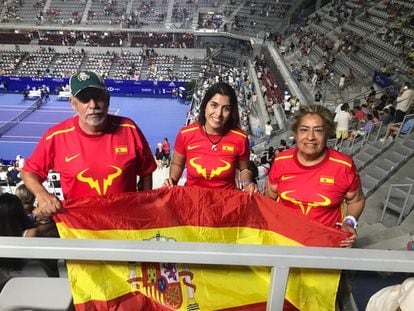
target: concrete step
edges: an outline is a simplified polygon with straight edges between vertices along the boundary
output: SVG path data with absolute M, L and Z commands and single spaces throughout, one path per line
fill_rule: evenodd
M 405 245 L 409 239 L 409 233 L 410 232 L 399 226 L 394 227 L 390 228 L 380 231 L 371 233 L 366 235 L 365 237 L 359 238 L 355 246 L 360 248 L 381 249 L 395 249 L 393 250 L 401 249 L 402 242 L 405 241 Z M 396 244 L 394 246 L 392 243 L 393 240 Z
M 403 220 L 400 226 L 402 228 L 406 231 L 409 232 L 414 231 L 414 211 L 410 211 L 412 212 L 405 218 Z
M 406 250 L 406 246 L 407 244 L 410 240 L 409 234 L 405 234 L 400 236 L 381 241 L 381 242 L 376 243 L 368 245 L 363 248 L 368 249 L 372 249 L 391 250 Z
M 360 220 L 357 231 L 358 235 L 358 240 L 365 238 L 367 236 L 383 231 L 387 229 L 382 223 L 378 223 L 370 224 L 366 222 L 361 222 Z

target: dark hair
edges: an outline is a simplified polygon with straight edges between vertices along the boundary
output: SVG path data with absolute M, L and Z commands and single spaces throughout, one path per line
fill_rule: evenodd
M 343 103 L 341 106 L 341 111 L 347 111 L 349 108 L 349 104 L 347 103 Z
M 23 232 L 27 229 L 34 227 L 31 222 L 23 207 L 23 205 L 19 198 L 15 195 L 9 193 L 5 193 L 0 196 L 0 236 L 22 236 Z
M 294 116 L 294 120 L 291 126 L 291 130 L 296 133 L 300 124 L 302 120 L 306 115 L 311 114 L 311 115 L 315 114 L 321 117 L 323 122 L 323 126 L 326 134 L 326 140 L 333 135 L 335 131 L 335 125 L 333 121 L 333 115 L 329 109 L 321 105 L 310 105 L 300 108 L 299 112 Z
M 239 128 L 240 122 L 238 107 L 238 103 L 236 94 L 233 88 L 229 84 L 222 82 L 218 82 L 220 83 L 213 84 L 206 92 L 202 100 L 200 107 L 200 111 L 198 121 L 201 125 L 205 125 L 206 120 L 205 113 L 207 103 L 217 94 L 229 97 L 230 103 L 231 115 L 229 120 L 224 126 L 224 131 L 225 133 L 231 129 Z
M 15 195 L 20 199 L 26 212 L 30 213 L 34 208 L 35 197 L 33 193 L 27 188 L 25 184 L 21 184 L 16 188 L 15 193 Z

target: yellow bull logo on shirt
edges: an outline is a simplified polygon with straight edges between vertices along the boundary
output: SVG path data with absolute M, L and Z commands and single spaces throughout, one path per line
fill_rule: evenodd
M 112 184 L 113 181 L 122 174 L 122 169 L 111 165 L 112 168 L 115 169 L 115 172 L 107 175 L 107 177 L 103 179 L 101 183 L 99 179 L 94 179 L 93 177 L 85 176 L 85 173 L 90 169 L 88 168 L 87 168 L 78 173 L 76 178 L 80 181 L 86 183 L 91 187 L 89 188 L 95 189 L 98 194 L 99 195 L 106 194 L 107 190 Z M 101 189 L 101 185 L 102 183 L 102 187 Z
M 200 163 L 195 162 L 201 158 L 202 157 L 194 157 L 196 158 L 191 158 L 189 161 L 190 165 L 195 168 L 197 173 L 202 176 L 206 179 L 211 179 L 216 176 L 220 176 L 223 172 L 228 170 L 231 168 L 231 164 L 227 161 L 220 159 L 219 161 L 225 165 L 221 166 L 217 166 L 216 168 L 211 169 L 209 176 L 207 173 L 207 168 L 203 167 Z
M 288 196 L 291 192 L 294 192 L 294 190 L 288 190 L 290 191 L 285 191 L 280 194 L 280 197 L 284 200 L 291 202 L 301 208 L 303 214 L 307 215 L 310 211 L 312 208 L 317 207 L 328 206 L 331 204 L 331 200 L 327 197 L 321 194 L 315 194 L 318 196 L 323 199 L 323 201 L 319 201 L 311 202 L 304 203 L 304 202 Z

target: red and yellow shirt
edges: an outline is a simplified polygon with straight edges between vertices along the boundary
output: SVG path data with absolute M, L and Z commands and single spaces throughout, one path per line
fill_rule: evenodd
M 88 135 L 80 129 L 77 116 L 66 120 L 59 124 L 47 130 L 32 154 L 26 161 L 23 170 L 35 173 L 45 179 L 50 169 L 60 174 L 62 190 L 65 198 L 74 198 L 119 193 L 123 192 L 136 191 L 137 176 L 147 176 L 155 170 L 156 164 L 146 140 L 139 128 L 132 120 L 124 117 L 109 115 L 109 125 L 107 131 L 101 135 Z
M 250 155 L 247 136 L 239 129 L 230 130 L 220 140 L 220 136 L 209 134 L 210 141 L 200 124 L 196 123 L 182 128 L 177 135 L 174 148 L 175 152 L 186 156 L 187 180 L 187 186 L 194 186 L 212 188 L 219 187 L 223 189 L 236 189 L 235 176 L 238 164 L 238 160 L 248 160 Z M 218 142 L 217 147 L 213 150 L 213 145 L 211 141 Z
M 341 222 L 343 217 L 342 210 L 345 193 L 357 191 L 360 185 L 360 178 L 352 159 L 348 156 L 332 149 L 328 149 L 325 157 L 319 164 L 312 166 L 304 166 L 297 160 L 297 147 L 277 154 L 269 174 L 269 183 L 277 185 L 278 201 L 285 205 L 294 209 L 299 213 L 330 227 L 335 227 L 337 222 Z

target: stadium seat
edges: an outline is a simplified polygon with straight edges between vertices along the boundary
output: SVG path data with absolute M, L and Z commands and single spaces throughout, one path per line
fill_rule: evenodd
M 15 277 L 8 281 L 0 293 L 0 310 L 4 311 L 29 310 L 42 310 L 65 311 L 70 310 L 72 303 L 72 298 L 68 280 L 67 278 L 28 277 Z
M 387 195 L 385 199 L 382 215 L 380 221 L 381 223 L 383 220 L 387 209 L 391 209 L 399 214 L 399 217 L 396 225 L 400 225 L 401 221 L 409 214 L 414 206 L 414 194 L 412 190 L 413 188 L 413 182 L 408 184 L 391 184 Z

